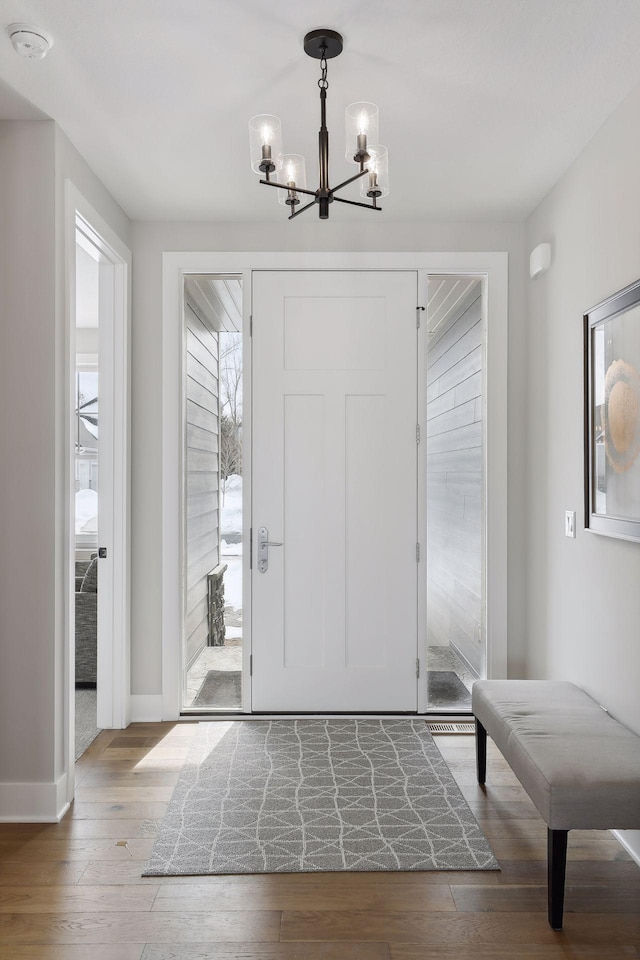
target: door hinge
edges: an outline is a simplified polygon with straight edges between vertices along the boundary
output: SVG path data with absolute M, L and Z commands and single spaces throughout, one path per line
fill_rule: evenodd
M 416 442 L 418 445 L 421 441 L 421 429 L 420 424 L 416 424 Z
M 419 678 L 420 676 L 420 660 L 418 657 L 416 660 L 416 677 Z
M 416 309 L 416 325 L 419 330 L 421 323 L 421 312 L 425 311 L 425 307 L 423 306 L 417 306 Z
M 252 528 L 250 528 L 250 532 L 249 555 L 249 566 L 250 570 L 252 569 L 253 549 L 253 535 Z
M 421 551 L 420 548 L 420 543 L 416 543 L 416 562 L 420 562 Z
M 252 676 L 253 668 L 253 658 L 252 653 L 249 657 L 249 675 Z
M 249 336 L 252 337 L 253 335 L 253 317 L 254 316 L 250 315 L 249 320 Z

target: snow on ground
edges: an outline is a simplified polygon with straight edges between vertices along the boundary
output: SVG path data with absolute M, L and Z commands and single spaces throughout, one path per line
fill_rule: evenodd
M 242 476 L 233 475 L 223 482 L 224 491 L 221 497 L 221 536 L 230 535 L 242 536 Z
M 242 476 L 233 475 L 225 482 L 224 503 L 221 507 L 221 522 L 220 526 L 221 540 L 221 561 L 227 564 L 227 569 L 224 575 L 225 605 L 237 611 L 242 611 Z
M 228 565 L 224 575 L 224 591 L 225 607 L 229 606 L 238 611 L 242 610 L 242 556 L 225 556 L 223 553 L 222 562 Z
M 223 538 L 221 541 L 220 548 L 222 556 L 227 557 L 242 557 L 243 547 L 242 542 L 234 543 L 229 543 Z

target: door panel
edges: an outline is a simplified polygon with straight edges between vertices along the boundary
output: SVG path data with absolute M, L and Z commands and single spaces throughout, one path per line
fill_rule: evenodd
M 325 405 L 323 396 L 284 396 L 284 477 L 286 549 L 283 554 L 284 568 L 284 669 L 322 667 L 325 644 L 325 622 L 323 614 L 326 594 L 324 534 L 322 523 L 325 509 L 324 454 L 322 439 L 325 435 Z
M 389 640 L 393 627 L 387 615 L 390 610 L 385 556 L 387 551 L 385 532 L 378 520 L 381 504 L 387 503 L 391 491 L 387 489 L 387 470 L 374 467 L 386 462 L 385 436 L 379 425 L 385 421 L 385 396 L 346 396 L 345 401 L 345 449 L 346 453 L 345 488 L 345 590 L 346 618 L 345 647 L 347 667 L 372 668 L 386 668 L 389 650 Z
M 414 273 L 302 272 L 256 272 L 253 279 L 253 530 L 266 526 L 271 542 L 267 572 L 253 571 L 253 710 L 262 711 L 414 711 L 417 705 L 416 435 L 417 370 L 415 317 L 417 277 Z

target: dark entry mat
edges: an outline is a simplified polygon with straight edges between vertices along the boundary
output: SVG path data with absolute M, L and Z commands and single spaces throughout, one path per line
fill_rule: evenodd
M 452 709 L 469 712 L 471 708 L 471 694 L 454 671 L 427 671 L 427 693 L 429 709 L 438 708 Z
M 197 695 L 193 702 L 192 707 L 209 707 L 235 709 L 241 709 L 242 705 L 241 680 L 241 671 L 227 671 L 209 670 Z

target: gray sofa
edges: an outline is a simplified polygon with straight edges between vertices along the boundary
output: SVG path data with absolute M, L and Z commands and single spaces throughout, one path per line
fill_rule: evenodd
M 95 684 L 97 679 L 97 587 L 98 565 L 97 557 L 89 561 L 76 561 L 75 570 L 76 587 L 75 598 L 75 684 Z

